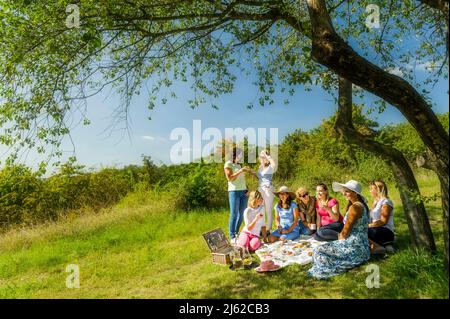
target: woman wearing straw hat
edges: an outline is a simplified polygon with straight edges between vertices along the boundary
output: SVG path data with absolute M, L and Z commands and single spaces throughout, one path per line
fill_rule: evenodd
M 275 212 L 275 221 L 277 228 L 269 237 L 268 241 L 272 243 L 279 240 L 285 241 L 288 240 L 296 240 L 299 236 L 299 230 L 298 226 L 299 212 L 297 205 L 294 200 L 295 200 L 296 196 L 293 192 L 291 192 L 287 186 L 280 186 L 279 191 L 274 193 L 279 198 L 279 202 L 274 206 Z
M 370 257 L 370 252 L 368 236 L 368 228 L 369 210 L 362 192 L 362 187 L 357 181 L 351 180 L 344 184 L 333 182 L 333 191 L 342 192 L 348 203 L 344 220 L 344 226 L 338 237 L 338 240 L 319 246 L 313 250 L 313 266 L 308 273 L 315 278 L 322 279 L 328 278 L 345 272 L 367 261 Z

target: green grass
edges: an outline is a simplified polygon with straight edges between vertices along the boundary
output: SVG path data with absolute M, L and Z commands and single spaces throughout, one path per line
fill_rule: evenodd
M 160 194 L 139 193 L 130 195 L 116 207 L 98 214 L 87 214 L 28 229 L 17 229 L 0 237 L 0 298 L 7 298 L 448 298 L 448 281 L 442 267 L 442 219 L 438 201 L 427 205 L 439 252 L 435 257 L 410 248 L 408 233 L 397 194 L 392 194 L 396 203 L 397 253 L 386 258 L 368 261 L 380 266 L 381 287 L 370 289 L 365 286 L 367 264 L 326 281 L 320 281 L 307 277 L 306 272 L 310 266 L 289 266 L 276 273 L 260 274 L 253 271 L 232 272 L 225 266 L 212 264 L 207 247 L 200 234 L 217 227 L 227 230 L 228 210 L 183 212 L 173 210 L 168 199 Z M 66 275 L 65 269 L 68 264 L 77 264 L 80 268 L 80 289 L 68 289 L 65 285 Z M 430 195 L 438 190 L 435 177 L 422 173 L 419 178 L 424 195 Z

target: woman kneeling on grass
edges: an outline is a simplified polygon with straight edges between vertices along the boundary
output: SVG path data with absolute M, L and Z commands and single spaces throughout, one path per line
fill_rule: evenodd
M 251 252 L 256 251 L 261 245 L 259 235 L 262 231 L 263 236 L 263 240 L 266 241 L 266 227 L 264 224 L 264 215 L 265 209 L 263 204 L 264 200 L 262 194 L 258 191 L 252 191 L 249 196 L 249 203 L 248 207 L 244 210 L 244 221 L 245 225 L 239 236 L 237 241 L 237 245 L 243 247 L 247 248 Z
M 275 220 L 277 228 L 269 237 L 269 242 L 273 243 L 274 242 L 280 240 L 284 241 L 289 240 L 296 240 L 299 236 L 299 230 L 298 226 L 299 212 L 297 205 L 294 200 L 295 198 L 295 194 L 289 191 L 288 187 L 285 186 L 281 186 L 278 192 L 274 193 L 279 198 L 279 202 L 274 206 L 275 212 Z
M 318 247 L 313 250 L 313 266 L 308 273 L 315 278 L 322 279 L 328 278 L 345 272 L 367 261 L 370 257 L 370 252 L 368 236 L 368 228 L 369 210 L 361 193 L 362 187 L 358 182 L 351 180 L 345 184 L 333 183 L 333 190 L 337 192 L 342 191 L 344 196 L 348 201 L 343 230 L 339 234 L 337 241 L 330 242 Z

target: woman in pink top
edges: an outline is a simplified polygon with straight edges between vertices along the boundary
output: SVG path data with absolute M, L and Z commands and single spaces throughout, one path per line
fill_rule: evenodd
M 317 214 L 316 223 L 317 221 L 317 231 L 314 237 L 316 240 L 323 241 L 328 241 L 337 240 L 338 234 L 342 231 L 343 225 L 343 219 L 340 213 L 339 208 L 339 204 L 337 200 L 329 196 L 328 189 L 326 185 L 321 183 L 316 186 L 316 201 L 315 206 Z

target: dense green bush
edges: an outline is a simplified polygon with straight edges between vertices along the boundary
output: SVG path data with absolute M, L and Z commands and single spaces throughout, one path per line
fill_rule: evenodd
M 3 167 L 0 171 L 0 227 L 4 228 L 13 225 L 28 223 L 35 223 L 47 220 L 54 220 L 61 214 L 80 209 L 90 208 L 95 210 L 115 204 L 130 191 L 145 175 L 139 177 L 136 169 L 128 167 L 122 169 L 106 168 L 92 172 L 86 172 L 83 166 L 75 164 L 73 160 L 62 165 L 57 173 L 48 178 L 44 178 L 23 165 L 11 165 Z
M 43 183 L 38 177 L 36 173 L 34 173 L 28 168 L 23 165 L 18 165 L 14 166 L 7 166 L 0 170 L 0 227 L 4 227 L 13 224 L 20 223 L 24 219 L 26 212 L 36 208 L 40 211 L 42 210 L 40 200 L 43 193 Z
M 407 122 L 393 125 L 389 125 L 383 128 L 379 137 L 378 138 L 381 142 L 390 144 L 391 145 L 402 152 L 409 161 L 414 161 L 418 155 L 422 155 L 425 153 L 426 149 L 418 134 L 411 124 Z M 447 132 L 449 131 L 449 113 L 437 115 L 439 120 Z
M 226 206 L 227 201 L 226 180 L 223 172 L 223 168 L 221 164 L 206 164 L 202 163 L 194 166 L 189 165 L 192 170 L 187 172 L 182 176 L 166 185 L 166 189 L 174 194 L 175 202 L 176 207 L 181 209 L 190 210 L 203 207 L 204 208 L 214 208 Z

